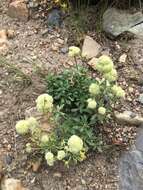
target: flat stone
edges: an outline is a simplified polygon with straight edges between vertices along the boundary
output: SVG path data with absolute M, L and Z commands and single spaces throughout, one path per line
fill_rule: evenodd
M 62 176 L 62 174 L 58 172 L 55 172 L 53 175 L 53 177 L 57 178 L 61 178 Z
M 138 126 L 142 124 L 143 124 L 143 117 L 140 116 L 130 111 L 123 111 L 125 112 L 121 113 L 116 112 L 115 115 L 116 120 L 122 123 L 125 123 Z
M 1 30 L 0 31 L 0 39 L 2 39 L 4 40 L 2 41 L 7 40 L 7 30 L 3 29 Z
M 4 180 L 1 185 L 1 190 L 29 190 L 25 188 L 24 188 L 21 183 L 21 181 L 13 178 L 7 178 L 9 179 L 4 179 Z
M 122 10 L 119 10 L 114 8 L 110 8 L 106 10 L 103 16 L 103 30 L 110 38 L 114 38 L 127 31 L 131 32 L 135 34 L 136 33 L 137 35 L 137 30 L 141 31 L 142 34 L 142 26 L 139 27 L 138 25 L 143 22 L 143 14 L 140 12 L 134 13 L 136 14 L 131 14 L 126 11 Z
M 27 108 L 25 112 L 25 116 L 26 118 L 33 117 L 34 117 L 38 120 L 40 120 L 42 118 L 42 114 L 38 112 L 36 107 L 30 107 L 32 108 Z
M 29 13 L 26 3 L 22 0 L 18 0 L 11 2 L 9 5 L 8 11 L 8 15 L 13 18 L 16 18 L 22 21 L 27 21 L 29 17 Z
M 127 58 L 127 53 L 126 55 L 125 53 L 121 55 L 119 59 L 120 64 L 121 63 L 125 63 Z
M 13 39 L 15 36 L 15 31 L 11 29 L 8 29 L 7 31 L 7 35 L 8 39 Z
M 37 172 L 39 169 L 41 165 L 41 159 L 38 160 L 34 162 L 32 162 L 32 168 L 33 172 Z
M 7 34 L 7 30 L 3 30 L 5 29 L 1 30 L 0 31 L 0 55 L 6 55 L 8 53 L 9 49 L 9 43 Z
M 84 40 L 83 46 L 82 49 L 82 55 L 86 57 L 88 59 L 90 59 L 97 56 L 100 52 L 101 51 L 101 47 L 100 44 L 97 43 L 94 39 L 89 36 L 86 36 Z
M 88 65 L 92 67 L 94 70 L 96 65 L 96 64 L 98 60 L 98 58 L 93 57 L 88 63 Z

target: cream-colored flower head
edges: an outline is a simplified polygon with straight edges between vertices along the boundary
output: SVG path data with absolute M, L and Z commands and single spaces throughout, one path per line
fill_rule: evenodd
M 21 135 L 24 135 L 28 133 L 29 131 L 29 124 L 27 120 L 22 120 L 18 121 L 18 122 L 15 127 L 16 128 L 16 132 Z
M 98 109 L 98 113 L 101 115 L 105 115 L 106 111 L 106 108 L 102 107 L 99 107 Z
M 100 72 L 105 73 L 109 72 L 113 69 L 114 65 L 112 60 L 109 56 L 103 55 L 100 57 L 99 58 L 96 65 L 96 69 Z
M 32 133 L 36 127 L 37 128 L 39 125 L 37 121 L 34 117 L 31 117 L 27 119 L 28 125 L 29 125 L 29 129 L 30 129 Z
M 44 144 L 48 143 L 49 141 L 49 136 L 47 134 L 43 134 L 41 138 L 41 143 Z
M 119 86 L 115 85 L 112 87 L 112 91 L 115 96 L 119 98 L 124 98 L 125 96 L 125 91 Z
M 88 102 L 88 106 L 86 106 L 90 109 L 95 109 L 97 105 L 96 101 L 92 99 L 88 99 L 87 102 Z
M 65 151 L 61 150 L 59 152 L 58 150 L 57 159 L 59 160 L 63 160 L 61 159 L 65 158 L 66 154 Z
M 48 152 L 45 154 L 45 158 L 47 162 L 47 163 L 49 166 L 53 166 L 54 164 L 54 156 L 52 152 Z
M 43 94 L 39 96 L 36 100 L 36 106 L 38 111 L 43 113 L 47 113 L 52 111 L 53 107 L 53 100 L 52 96 L 51 96 L 48 94 Z
M 80 48 L 79 48 L 75 46 L 71 46 L 70 48 L 69 46 L 69 51 L 68 55 L 71 57 L 79 56 L 81 52 Z
M 26 151 L 27 153 L 31 153 L 32 149 L 31 145 L 32 144 L 28 143 L 26 145 Z
M 89 87 L 89 93 L 92 95 L 99 95 L 100 92 L 100 88 L 98 84 L 94 83 L 92 83 Z
M 104 74 L 104 78 L 110 82 L 116 81 L 118 77 L 116 69 L 113 69 L 109 72 Z
M 69 138 L 68 143 L 69 151 L 74 154 L 76 154 L 80 152 L 83 148 L 83 142 L 81 138 L 76 135 L 73 135 Z

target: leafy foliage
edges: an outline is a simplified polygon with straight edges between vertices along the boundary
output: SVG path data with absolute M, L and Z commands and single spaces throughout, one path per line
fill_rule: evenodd
M 64 113 L 68 114 L 74 117 L 80 116 L 80 115 L 85 113 L 86 111 L 88 95 L 88 89 L 91 82 L 94 81 L 88 74 L 87 69 L 86 69 L 82 67 L 77 68 L 79 69 L 74 68 L 70 70 L 66 70 L 61 73 L 57 75 L 53 74 L 48 75 L 46 79 L 47 85 L 47 93 L 51 95 L 54 99 L 55 104 L 58 105 L 63 108 Z

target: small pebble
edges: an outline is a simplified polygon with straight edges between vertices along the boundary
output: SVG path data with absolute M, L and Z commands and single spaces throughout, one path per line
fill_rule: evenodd
M 61 53 L 65 54 L 68 53 L 68 47 L 65 47 L 61 48 Z
M 58 43 L 63 45 L 64 44 L 64 40 L 60 38 L 58 38 L 57 40 L 57 44 Z
M 82 185 L 86 185 L 86 181 L 83 179 L 81 179 L 81 181 Z
M 8 154 L 8 156 L 7 154 L 5 158 L 6 164 L 10 165 L 12 163 L 12 159 L 13 159 L 11 155 Z
M 143 103 L 143 94 L 140 94 L 138 100 L 142 105 Z
M 57 172 L 53 174 L 54 177 L 61 178 L 62 176 L 62 174 L 58 172 Z
M 134 91 L 135 90 L 131 87 L 128 88 L 130 89 L 128 89 L 130 93 L 133 93 Z

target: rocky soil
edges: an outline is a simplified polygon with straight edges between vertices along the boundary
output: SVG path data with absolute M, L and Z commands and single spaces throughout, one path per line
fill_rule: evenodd
M 12 38 L 7 38 L 8 50 L 3 53 L 4 57 L 0 58 L 0 174 L 4 173 L 5 176 L 20 179 L 29 190 L 66 190 L 70 189 L 81 190 L 106 190 L 118 190 L 118 168 L 119 158 L 121 154 L 134 140 L 136 133 L 136 127 L 133 125 L 119 124 L 113 123 L 105 129 L 105 130 L 113 145 L 105 153 L 98 154 L 92 153 L 85 162 L 76 166 L 66 169 L 62 165 L 50 168 L 44 164 L 37 165 L 37 157 L 30 158 L 25 154 L 23 144 L 23 139 L 16 135 L 14 127 L 17 120 L 25 118 L 25 111 L 35 105 L 35 100 L 38 95 L 45 91 L 43 75 L 54 70 L 59 70 L 63 68 L 70 68 L 73 64 L 72 60 L 69 59 L 67 55 L 67 47 L 68 33 L 65 28 L 50 31 L 47 26 L 43 24 L 42 20 L 31 20 L 24 22 L 11 18 L 7 15 L 7 0 L 1 0 L 0 5 L 0 30 L 11 30 L 15 32 Z M 123 87 L 127 93 L 126 100 L 120 105 L 118 105 L 118 111 L 128 110 L 140 115 L 143 115 L 142 104 L 138 98 L 143 92 L 142 70 L 140 69 L 142 62 L 142 40 L 133 39 L 132 41 L 121 39 L 118 41 L 111 41 L 105 38 L 98 40 L 103 48 L 102 49 L 102 53 L 110 54 L 114 59 L 119 75 L 119 82 Z M 96 33 L 92 32 L 87 34 L 96 39 Z

